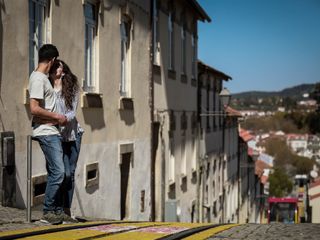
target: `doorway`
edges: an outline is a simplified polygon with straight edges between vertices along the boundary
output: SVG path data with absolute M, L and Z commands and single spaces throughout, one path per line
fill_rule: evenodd
M 121 154 L 120 175 L 121 173 L 121 197 L 120 195 L 121 207 L 120 218 L 121 220 L 126 219 L 128 219 L 129 215 L 130 195 L 130 170 L 132 154 L 131 152 L 127 152 L 129 153 L 125 153 Z

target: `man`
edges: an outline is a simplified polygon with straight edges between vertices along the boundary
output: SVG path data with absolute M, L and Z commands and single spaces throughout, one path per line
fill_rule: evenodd
M 47 184 L 45 192 L 45 197 L 43 211 L 43 217 L 42 221 L 54 224 L 59 224 L 65 221 L 72 221 L 72 219 L 63 212 L 63 208 L 60 191 L 65 176 L 65 172 L 63 160 L 63 153 L 60 134 L 58 129 L 58 125 L 64 125 L 67 120 L 65 116 L 57 113 L 55 113 L 55 108 L 56 96 L 53 88 L 47 76 L 48 73 L 55 60 L 60 55 L 57 49 L 54 45 L 46 44 L 39 49 L 39 60 L 37 68 L 30 76 L 29 81 L 30 107 L 31 113 L 33 116 L 32 124 L 33 136 L 38 142 L 45 156 L 47 172 Z M 45 119 L 46 123 L 39 123 L 44 121 Z M 37 119 L 42 119 L 41 121 L 37 121 Z

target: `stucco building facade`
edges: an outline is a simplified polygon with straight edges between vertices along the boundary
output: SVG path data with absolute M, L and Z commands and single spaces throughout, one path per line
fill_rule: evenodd
M 159 125 L 154 135 L 158 143 L 155 150 L 155 210 L 156 220 L 179 221 L 189 222 L 197 221 L 196 204 L 197 180 L 196 171 L 198 158 L 197 153 L 197 90 L 198 86 L 197 65 L 197 44 L 198 36 L 197 21 L 210 21 L 210 19 L 197 2 L 192 0 L 184 1 L 163 1 L 154 1 L 155 5 L 153 32 L 154 50 L 153 78 L 154 86 L 154 104 L 155 122 Z
M 149 220 L 151 213 L 150 170 L 151 148 L 151 122 L 149 102 L 150 60 L 149 48 L 150 42 L 150 1 L 144 0 L 116 1 L 112 0 L 54 1 L 40 0 L 18 1 L 2 0 L 1 5 L 1 70 L 1 132 L 14 132 L 14 140 L 16 192 L 14 204 L 19 207 L 26 207 L 26 177 L 27 135 L 31 134 L 31 117 L 28 104 L 27 89 L 29 73 L 37 66 L 37 52 L 42 44 L 51 43 L 57 46 L 61 57 L 70 67 L 77 77 L 83 89 L 81 93 L 81 102 L 78 108 L 78 120 L 85 131 L 76 173 L 76 186 L 73 207 L 74 214 L 112 219 L 124 219 Z M 46 177 L 45 160 L 38 144 L 33 142 L 33 173 L 33 205 L 40 203 L 43 196 Z
M 26 182 L 27 136 L 31 134 L 31 118 L 27 88 L 29 75 L 36 68 L 38 50 L 43 43 L 51 43 L 57 46 L 60 56 L 77 76 L 82 89 L 78 109 L 78 119 L 85 132 L 83 136 L 80 156 L 76 172 L 76 185 L 72 209 L 74 215 L 110 219 L 179 221 L 188 222 L 239 222 L 239 157 L 237 117 L 222 106 L 219 94 L 223 87 L 223 82 L 232 79 L 227 75 L 198 61 L 198 21 L 211 22 L 210 18 L 196 0 L 37 0 L 20 1 L 0 0 L 1 15 L 0 36 L 1 51 L 0 80 L 0 119 L 2 166 L 1 176 L 2 204 L 24 208 L 26 204 Z M 37 142 L 32 143 L 32 199 L 34 207 L 42 203 L 46 181 L 45 159 Z

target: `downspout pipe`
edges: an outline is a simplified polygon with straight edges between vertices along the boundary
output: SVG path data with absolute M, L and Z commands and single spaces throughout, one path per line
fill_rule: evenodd
M 154 47 L 153 24 L 153 16 L 154 6 L 155 2 L 152 0 L 150 5 L 150 9 L 149 30 L 150 28 L 149 35 L 149 47 L 150 45 L 149 54 L 150 61 L 149 68 L 149 97 L 150 119 L 150 158 L 151 162 L 150 167 L 150 187 L 151 207 L 150 221 L 155 221 L 155 161 L 156 155 L 155 151 L 154 120 L 154 89 L 153 68 L 154 56 L 153 51 Z

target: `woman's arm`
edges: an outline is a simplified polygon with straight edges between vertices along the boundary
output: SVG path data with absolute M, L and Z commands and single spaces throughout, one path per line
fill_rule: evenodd
M 67 110 L 65 114 L 65 118 L 66 117 L 68 122 L 69 122 L 75 118 L 76 116 L 77 109 L 79 97 L 79 96 L 78 92 L 73 100 L 72 104 L 72 108 L 71 110 Z

